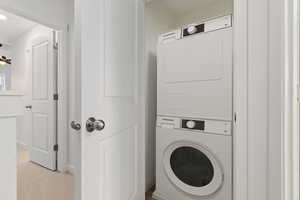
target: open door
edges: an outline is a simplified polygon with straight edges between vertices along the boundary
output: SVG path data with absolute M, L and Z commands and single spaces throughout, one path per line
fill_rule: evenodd
M 56 88 L 56 67 L 54 47 L 54 35 L 52 30 L 45 27 L 46 28 L 40 30 L 35 39 L 32 40 L 30 46 L 30 52 L 29 57 L 32 74 L 32 78 L 30 82 L 31 87 L 30 92 L 32 97 L 31 101 L 32 105 L 26 107 L 31 110 L 31 122 L 30 126 L 31 132 L 31 139 L 30 160 L 38 164 L 51 170 L 56 170 L 56 160 L 57 152 L 55 148 L 56 144 L 56 102 L 55 98 Z
M 145 195 L 144 176 L 144 133 L 142 129 L 141 104 L 140 82 L 139 71 L 143 66 L 139 64 L 143 50 L 139 48 L 142 29 L 139 25 L 139 15 L 142 10 L 143 1 L 137 0 L 78 0 L 76 4 L 79 18 L 80 28 L 81 82 L 81 118 L 82 122 L 81 143 L 81 160 L 80 164 L 81 172 L 81 200 L 143 200 Z

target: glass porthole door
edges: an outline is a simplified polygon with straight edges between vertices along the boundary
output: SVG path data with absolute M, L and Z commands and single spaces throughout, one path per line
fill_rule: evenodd
M 222 186 L 223 180 L 223 175 L 221 167 L 219 163 L 215 157 L 205 148 L 199 145 L 191 143 L 183 142 L 178 142 L 180 143 L 175 143 L 169 146 L 165 153 L 164 158 L 165 172 L 166 170 L 167 175 L 172 182 L 174 184 L 182 190 L 187 193 L 198 196 L 206 196 L 210 195 L 214 193 Z
M 203 187 L 209 184 L 213 180 L 214 174 L 214 168 L 211 162 L 207 156 L 202 152 L 192 147 L 181 147 L 173 151 L 170 158 L 170 165 L 173 171 L 177 178 L 188 185 L 195 187 Z

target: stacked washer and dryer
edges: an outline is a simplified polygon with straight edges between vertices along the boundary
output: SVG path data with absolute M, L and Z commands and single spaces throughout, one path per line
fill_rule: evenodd
M 232 126 L 233 114 L 232 110 L 233 100 L 233 75 L 232 20 L 230 15 L 199 24 L 195 24 L 161 35 L 159 39 L 158 50 L 158 67 L 157 71 L 158 101 L 156 139 L 156 189 L 153 195 L 157 200 L 232 200 Z

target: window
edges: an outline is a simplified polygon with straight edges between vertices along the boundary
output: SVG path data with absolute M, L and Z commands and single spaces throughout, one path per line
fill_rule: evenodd
M 0 73 L 0 90 L 4 90 L 7 89 L 6 82 L 6 77 L 4 73 Z

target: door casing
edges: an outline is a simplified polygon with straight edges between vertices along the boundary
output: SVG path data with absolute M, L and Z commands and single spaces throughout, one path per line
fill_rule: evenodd
M 291 109 L 298 107 L 296 100 L 296 86 L 299 82 L 299 4 L 297 0 L 263 0 L 234 0 L 234 60 L 235 70 L 234 79 L 235 83 L 234 110 L 237 116 L 234 131 L 234 200 L 252 200 L 256 197 L 267 199 L 294 200 L 299 199 L 299 181 L 292 177 L 299 177 L 299 118 L 298 109 Z M 257 130 L 264 134 L 262 139 L 267 147 L 255 158 L 260 162 L 253 162 L 255 147 L 262 148 L 259 140 L 255 143 L 249 143 L 249 136 L 253 138 L 253 134 L 258 134 L 253 130 Z M 265 94 L 253 90 L 253 85 L 258 88 L 257 84 L 267 89 Z M 250 176 L 257 172 L 264 175 L 257 180 Z M 263 70 L 258 69 L 255 73 L 251 68 L 258 65 L 263 66 Z M 258 52 L 268 53 L 264 58 Z M 254 113 L 261 107 L 260 114 Z M 254 78 L 254 74 L 258 75 L 259 79 Z M 293 77 L 293 72 L 298 78 Z M 249 159 L 250 153 L 252 157 Z
M 284 49 L 285 53 L 283 67 L 283 75 L 284 95 L 282 98 L 284 111 L 283 114 L 282 151 L 283 162 L 282 177 L 283 182 L 282 195 L 283 199 L 299 200 L 300 196 L 299 190 L 300 184 L 300 174 L 299 170 L 300 160 L 300 138 L 299 134 L 300 128 L 300 66 L 300 5 L 298 0 L 293 0 L 291 1 L 285 0 L 284 3 L 285 14 L 284 39 L 285 44 Z

